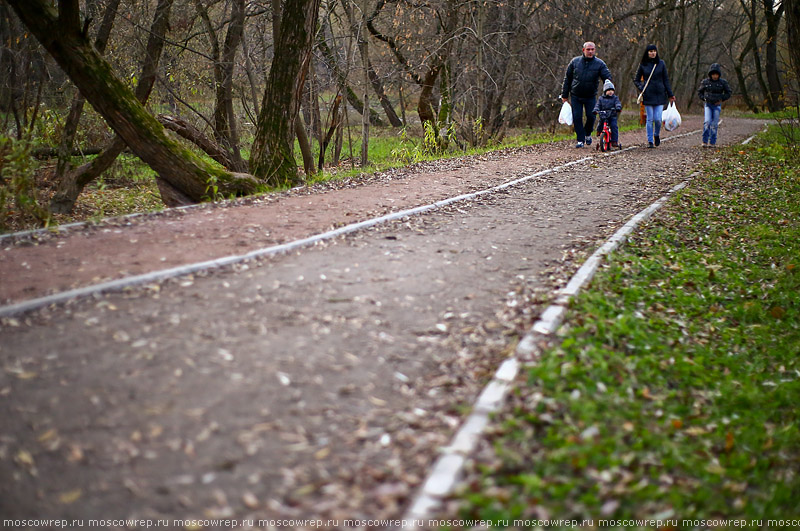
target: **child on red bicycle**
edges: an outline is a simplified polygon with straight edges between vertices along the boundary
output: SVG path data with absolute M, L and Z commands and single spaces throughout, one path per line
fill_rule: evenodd
M 615 94 L 615 88 L 611 80 L 606 79 L 604 83 L 603 88 L 603 95 L 598 99 L 593 111 L 593 113 L 598 115 L 598 127 L 597 129 L 598 135 L 602 133 L 604 122 L 607 122 L 611 133 L 611 146 L 615 148 L 620 148 L 618 141 L 618 131 L 617 114 L 621 111 L 622 107 L 621 101 Z

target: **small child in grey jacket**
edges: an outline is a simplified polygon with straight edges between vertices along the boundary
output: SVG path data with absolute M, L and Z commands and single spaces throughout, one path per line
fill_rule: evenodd
M 620 147 L 618 141 L 618 123 L 617 114 L 621 111 L 622 107 L 621 101 L 615 93 L 615 88 L 611 80 L 605 80 L 603 87 L 603 95 L 597 101 L 594 108 L 593 113 L 598 115 L 598 135 L 602 132 L 603 126 L 603 122 L 606 120 L 611 131 L 611 147 Z

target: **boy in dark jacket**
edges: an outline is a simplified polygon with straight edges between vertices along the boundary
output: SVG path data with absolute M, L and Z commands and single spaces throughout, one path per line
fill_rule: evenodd
M 598 127 L 597 131 L 599 136 L 602 131 L 603 122 L 607 120 L 611 133 L 611 147 L 620 147 L 618 143 L 618 125 L 617 114 L 621 111 L 622 107 L 621 101 L 615 93 L 615 89 L 612 80 L 608 79 L 604 81 L 603 90 L 603 94 L 598 100 L 593 109 L 593 114 L 599 115 Z
M 703 80 L 697 94 L 704 103 L 704 121 L 702 142 L 704 147 L 708 147 L 715 146 L 717 138 L 718 127 L 721 110 L 721 102 L 731 98 L 731 90 L 727 81 L 721 77 L 721 69 L 719 64 L 713 63 L 709 70 L 708 77 Z

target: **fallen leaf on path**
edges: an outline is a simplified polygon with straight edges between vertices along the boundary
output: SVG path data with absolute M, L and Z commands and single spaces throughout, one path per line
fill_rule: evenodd
M 62 504 L 70 504 L 76 501 L 81 498 L 82 494 L 82 489 L 78 488 L 59 494 L 59 502 Z

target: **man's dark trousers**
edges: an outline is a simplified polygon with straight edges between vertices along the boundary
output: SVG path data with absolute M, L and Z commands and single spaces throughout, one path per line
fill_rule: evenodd
M 578 142 L 585 142 L 585 137 L 590 134 L 593 129 L 595 118 L 593 111 L 596 101 L 595 97 L 584 98 L 571 95 L 571 103 L 573 115 L 573 123 L 576 136 Z M 586 116 L 585 125 L 583 121 L 583 116 L 584 112 Z

